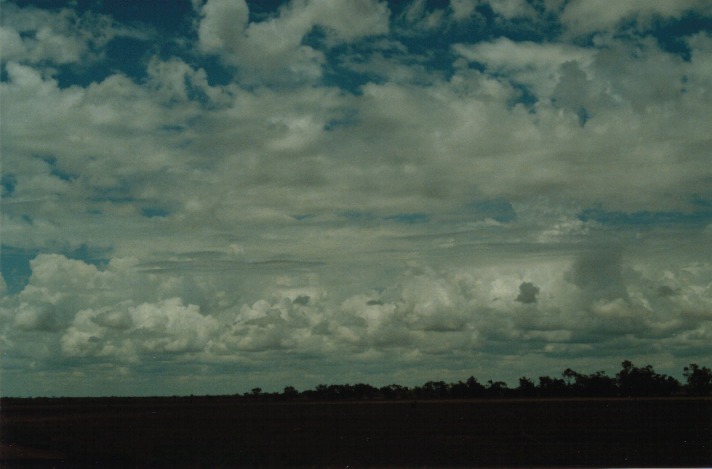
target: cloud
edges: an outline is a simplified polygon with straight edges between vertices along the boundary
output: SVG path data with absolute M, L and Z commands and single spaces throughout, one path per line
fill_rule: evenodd
M 68 357 L 100 357 L 104 359 L 117 359 L 130 362 L 138 360 L 140 355 L 155 354 L 183 354 L 202 351 L 207 345 L 209 340 L 216 334 L 219 324 L 215 318 L 200 314 L 198 306 L 192 305 L 184 306 L 179 298 L 172 298 L 158 303 L 145 303 L 122 310 L 106 310 L 99 312 L 87 310 L 78 311 L 72 324 L 61 337 L 60 341 L 63 354 Z
M 332 2 L 321 0 L 295 1 L 281 8 L 278 16 L 257 22 L 249 22 L 249 10 L 245 1 L 209 0 L 201 9 L 201 20 L 198 28 L 200 49 L 207 53 L 218 54 L 226 63 L 237 67 L 242 79 L 258 79 L 270 82 L 285 83 L 294 79 L 311 82 L 321 77 L 321 67 L 325 61 L 324 53 L 302 43 L 302 39 L 316 27 L 324 28 L 329 44 L 355 41 L 365 37 L 384 34 L 388 31 L 388 9 L 386 5 L 375 0 L 360 0 L 348 2 Z
M 137 39 L 147 39 L 151 33 L 118 24 L 108 16 L 94 13 L 90 11 L 80 14 L 68 7 L 52 11 L 29 6 L 22 8 L 10 2 L 3 2 L 3 16 L 0 31 L 3 47 L 2 62 L 19 61 L 31 64 L 48 65 L 87 64 L 101 59 L 104 52 L 103 48 L 115 38 L 126 37 Z
M 557 368 L 573 352 L 579 365 L 649 348 L 670 362 L 709 353 L 710 318 L 709 266 L 701 261 L 709 253 L 709 136 L 712 39 L 705 29 L 675 33 L 675 18 L 706 14 L 706 5 L 628 2 L 605 11 L 576 2 L 456 2 L 439 9 L 418 1 L 390 10 L 384 2 L 293 1 L 276 8 L 213 0 L 194 3 L 193 16 L 180 19 L 195 35 L 164 39 L 97 14 L 4 5 L 1 144 L 3 157 L 2 239 L 4 253 L 22 252 L 22 266 L 4 265 L 0 305 L 0 342 L 12 369 L 52 373 L 73 365 L 102 374 L 115 361 L 128 373 L 142 374 L 155 355 L 174 373 L 245 368 L 279 382 L 276 363 L 287 363 L 298 379 L 334 379 L 360 369 L 365 377 L 424 376 L 429 369 L 451 373 L 477 362 L 486 371 L 528 372 L 532 360 L 517 366 L 513 357 L 543 357 L 541 366 Z M 115 38 L 145 38 L 136 57 L 117 57 Z M 598 32 L 575 20 L 589 8 Z M 631 27 L 617 34 L 617 17 Z
M 524 0 L 490 0 L 488 3 L 495 13 L 507 19 L 526 17 L 534 17 L 537 13 L 530 4 Z
M 538 295 L 540 291 L 539 287 L 530 282 L 523 282 L 519 287 L 519 293 L 515 301 L 517 301 L 525 304 L 529 304 L 536 303 Z
M 531 87 L 537 96 L 548 96 L 560 78 L 558 68 L 568 62 L 573 62 L 588 65 L 595 54 L 593 50 L 583 48 L 568 44 L 554 43 L 549 44 L 520 41 L 516 42 L 504 37 L 491 42 L 483 42 L 475 44 L 453 44 L 453 51 L 469 61 L 482 63 L 485 67 L 495 73 L 503 73 L 520 83 Z
M 314 278 L 304 284 L 295 278 L 280 280 L 284 288 L 268 290 L 269 295 L 253 302 L 225 298 L 219 282 L 209 281 L 202 284 L 206 297 L 223 297 L 223 301 L 203 301 L 203 306 L 186 300 L 185 280 L 174 274 L 155 275 L 139 271 L 137 261 L 114 259 L 103 269 L 58 255 L 41 255 L 34 261 L 31 281 L 19 295 L 2 298 L 3 311 L 15 311 L 13 320 L 4 322 L 3 334 L 15 358 L 26 345 L 41 337 L 46 348 L 32 351 L 37 363 L 47 367 L 54 358 L 81 358 L 97 364 L 118 361 L 133 370 L 151 357 L 163 356 L 170 361 L 210 363 L 252 362 L 257 356 L 264 364 L 279 359 L 280 353 L 326 360 L 335 355 L 381 357 L 386 353 L 393 354 L 394 366 L 416 354 L 425 366 L 444 354 L 464 360 L 476 353 L 507 354 L 502 344 L 515 340 L 518 351 L 564 358 L 573 350 L 586 351 L 592 342 L 613 347 L 609 354 L 617 360 L 616 349 L 665 342 L 676 355 L 700 346 L 709 333 L 710 288 L 705 280 L 712 267 L 701 264 L 660 276 L 650 263 L 633 270 L 613 248 L 572 258 L 570 264 L 550 263 L 542 265 L 539 259 L 512 264 L 505 270 L 500 263 L 491 266 L 435 268 L 414 264 L 379 290 L 345 294 Z M 663 277 L 679 291 L 673 295 L 661 295 L 656 287 Z M 67 293 L 67 279 L 71 279 L 71 295 Z
M 201 19 L 198 30 L 201 49 L 207 52 L 228 53 L 235 51 L 242 38 L 249 19 L 249 10 L 245 1 L 241 0 L 234 1 L 230 0 L 212 0 L 205 3 L 201 8 Z
M 667 297 L 677 295 L 678 291 L 668 286 L 664 285 L 658 287 L 657 292 L 658 296 L 663 297 Z
M 709 4 L 703 1 L 695 0 L 685 0 L 676 2 L 656 1 L 633 0 L 611 4 L 593 3 L 582 0 L 576 0 L 567 4 L 562 12 L 561 19 L 571 33 L 578 35 L 583 35 L 597 32 L 612 33 L 625 20 L 636 20 L 640 29 L 647 26 L 657 18 L 679 18 L 688 12 L 695 11 L 700 14 L 705 14 L 709 15 L 712 10 Z
M 626 295 L 622 272 L 622 255 L 620 247 L 609 247 L 605 246 L 583 254 L 577 258 L 573 265 L 570 273 L 573 284 L 597 297 L 601 297 L 609 299 L 622 297 Z
M 453 18 L 457 21 L 461 21 L 466 19 L 470 17 L 475 10 L 477 4 L 476 0 L 451 0 L 450 5 L 450 9 L 452 10 L 452 14 Z

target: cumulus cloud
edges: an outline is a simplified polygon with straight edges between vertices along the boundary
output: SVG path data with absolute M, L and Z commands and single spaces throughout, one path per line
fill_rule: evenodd
M 137 39 L 147 39 L 149 34 L 140 30 L 117 24 L 111 17 L 90 12 L 79 14 L 70 7 L 52 11 L 44 10 L 30 6 L 22 8 L 11 2 L 3 2 L 3 13 L 0 31 L 3 47 L 2 61 L 20 61 L 27 63 L 46 65 L 63 65 L 98 60 L 104 55 L 103 48 L 113 39 L 119 37 L 129 37 Z
M 132 59 L 105 61 L 121 35 L 147 39 L 158 33 L 128 28 L 101 14 L 3 5 L 2 124 L 2 244 L 22 256 L 3 263 L 0 342 L 15 369 L 52 370 L 71 362 L 107 366 L 112 359 L 131 374 L 154 356 L 199 367 L 260 366 L 288 359 L 295 370 L 317 360 L 343 372 L 359 363 L 384 377 L 396 376 L 399 366 L 448 370 L 448 363 L 502 363 L 521 353 L 557 363 L 573 353 L 582 363 L 650 345 L 671 361 L 703 354 L 710 331 L 709 265 L 700 262 L 709 252 L 709 134 L 712 40 L 708 31 L 682 32 L 666 43 L 655 26 L 709 10 L 700 3 L 623 2 L 606 10 L 583 2 L 455 1 L 443 9 L 418 1 L 397 7 L 370 0 L 342 2 L 296 0 L 270 10 L 238 1 L 193 1 L 192 36 L 157 43 Z M 625 24 L 624 34 L 610 33 Z
M 310 82 L 321 77 L 321 67 L 325 60 L 323 53 L 302 43 L 302 39 L 316 27 L 324 28 L 330 43 L 352 42 L 364 37 L 383 34 L 388 31 L 388 7 L 376 0 L 360 0 L 348 2 L 332 2 L 323 0 L 295 1 L 281 8 L 278 16 L 261 21 L 249 22 L 249 10 L 245 1 L 209 0 L 201 8 L 201 20 L 198 28 L 200 49 L 206 52 L 218 55 L 227 63 L 238 68 L 243 79 L 257 79 L 275 82 L 283 82 L 295 79 Z
M 452 14 L 453 18 L 457 21 L 461 21 L 466 19 L 470 17 L 474 11 L 477 4 L 476 0 L 451 0 L 450 5 L 450 9 L 452 10 Z
M 455 44 L 452 49 L 467 60 L 481 63 L 496 73 L 505 73 L 517 82 L 532 87 L 537 96 L 549 96 L 560 78 L 559 67 L 568 62 L 572 62 L 587 65 L 595 54 L 592 50 L 567 44 L 545 44 L 522 41 L 515 42 L 504 37 L 491 42 L 474 44 Z
M 611 33 L 625 20 L 635 20 L 641 29 L 649 25 L 656 17 L 663 18 L 679 18 L 687 12 L 696 11 L 707 15 L 712 11 L 710 5 L 700 0 L 685 0 L 677 2 L 633 0 L 618 2 L 614 4 L 590 3 L 584 0 L 577 0 L 567 4 L 561 16 L 562 21 L 573 34 L 582 35 L 597 32 Z
M 490 0 L 489 5 L 495 13 L 507 19 L 526 17 L 534 17 L 537 13 L 530 4 L 524 0 Z
M 625 277 L 621 274 L 623 260 L 615 251 L 596 255 L 587 253 L 572 259 L 569 269 L 558 263 L 513 264 L 505 272 L 500 266 L 436 269 L 414 264 L 378 292 L 365 291 L 345 297 L 331 295 L 321 287 L 290 287 L 253 302 L 206 302 L 204 307 L 187 302 L 178 276 L 141 273 L 135 261 L 115 259 L 104 269 L 60 256 L 38 256 L 29 285 L 17 296 L 6 296 L 2 301 L 4 310 L 15 310 L 13 322 L 5 323 L 3 333 L 17 354 L 19 341 L 42 339 L 49 348 L 32 352 L 40 362 L 58 357 L 91 359 L 95 363 L 121 362 L 130 368 L 160 354 L 168 359 L 214 363 L 271 359 L 283 353 L 325 359 L 335 354 L 378 357 L 391 352 L 407 362 L 414 352 L 426 363 L 445 353 L 465 359 L 505 341 L 516 340 L 521 350 L 560 358 L 594 340 L 622 347 L 621 340 L 652 344 L 664 339 L 673 350 L 687 351 L 686 339 L 697 346 L 709 331 L 710 288 L 704 281 L 709 265 L 667 274 L 667 283 L 685 282 L 686 287 L 674 295 L 663 295 L 651 286 L 661 281 L 638 269 Z M 207 284 L 207 296 L 221 296 L 218 284 Z M 67 294 L 66 279 L 72 278 L 71 294 Z M 581 290 L 594 292 L 591 296 L 581 295 Z M 523 274 L 533 281 L 519 281 Z M 539 285 L 546 285 L 543 297 Z
M 212 0 L 205 3 L 201 8 L 201 19 L 198 30 L 201 49 L 207 52 L 226 53 L 234 52 L 242 38 L 249 19 L 249 8 L 244 0 Z

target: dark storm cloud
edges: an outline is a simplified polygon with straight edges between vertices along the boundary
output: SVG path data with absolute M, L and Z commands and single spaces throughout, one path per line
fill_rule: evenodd
M 526 304 L 536 303 L 540 288 L 530 282 L 522 282 L 519 287 L 519 293 L 516 299 L 516 301 Z

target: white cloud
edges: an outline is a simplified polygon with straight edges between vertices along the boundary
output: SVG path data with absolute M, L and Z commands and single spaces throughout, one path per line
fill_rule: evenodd
M 536 12 L 532 6 L 525 0 L 488 0 L 488 2 L 494 12 L 499 15 L 507 19 L 526 17 L 532 17 L 536 16 Z
M 349 42 L 359 39 L 363 37 L 386 34 L 389 29 L 389 12 L 387 4 L 376 0 L 335 1 L 327 0 L 314 0 L 308 1 L 304 0 L 301 12 L 293 14 L 297 16 L 305 16 L 307 24 L 314 24 L 322 26 L 335 35 L 338 40 Z
M 639 28 L 647 25 L 657 16 L 671 18 L 680 18 L 685 12 L 693 10 L 699 13 L 709 14 L 712 10 L 708 2 L 701 0 L 684 0 L 672 2 L 664 0 L 629 0 L 614 2 L 591 2 L 583 0 L 575 0 L 567 4 L 561 16 L 562 21 L 573 34 L 580 35 L 598 32 L 611 33 L 620 22 L 625 19 L 636 19 L 639 23 Z
M 493 72 L 506 74 L 516 81 L 531 86 L 537 96 L 546 96 L 551 93 L 551 89 L 559 80 L 558 67 L 567 62 L 576 62 L 586 66 L 591 60 L 595 51 L 567 44 L 543 44 L 523 41 L 515 42 L 504 37 L 491 42 L 471 45 L 457 44 L 453 46 L 453 50 L 460 55 L 470 61 L 480 62 Z
M 450 6 L 452 13 L 453 18 L 457 21 L 461 21 L 466 19 L 470 17 L 474 11 L 477 4 L 477 0 L 450 0 Z
M 32 6 L 21 8 L 12 3 L 3 2 L 2 26 L 0 28 L 0 36 L 3 46 L 2 61 L 21 61 L 25 63 L 60 65 L 85 63 L 100 59 L 104 51 L 102 49 L 115 37 L 131 37 L 137 39 L 148 39 L 149 33 L 133 28 L 117 25 L 110 17 L 89 12 L 79 15 L 73 9 L 65 8 L 53 11 L 43 10 Z
M 60 353 L 63 358 L 81 357 L 96 364 L 121 362 L 129 370 L 156 355 L 179 361 L 218 364 L 237 360 L 270 363 L 285 353 L 327 361 L 335 355 L 378 359 L 388 353 L 394 366 L 407 364 L 415 352 L 424 367 L 444 354 L 466 361 L 478 353 L 494 353 L 501 341 L 514 341 L 521 353 L 543 353 L 555 360 L 567 357 L 572 350 L 584 351 L 594 339 L 602 351 L 610 340 L 611 352 L 599 354 L 612 360 L 626 341 L 635 347 L 664 340 L 672 353 L 685 355 L 697 347 L 709 331 L 712 288 L 709 283 L 710 265 L 696 263 L 679 270 L 660 270 L 656 259 L 645 259 L 635 266 L 614 256 L 607 261 L 585 254 L 576 259 L 543 263 L 536 257 L 518 258 L 506 266 L 501 262 L 477 267 L 452 265 L 438 269 L 414 264 L 377 291 L 363 291 L 345 296 L 323 279 L 318 285 L 272 289 L 269 297 L 251 302 L 206 302 L 206 309 L 186 300 L 185 284 L 176 274 L 142 274 L 134 260 L 114 260 L 104 269 L 60 256 L 38 255 L 30 283 L 20 295 L 3 297 L 3 310 L 15 310 L 14 321 L 4 323 L 3 335 L 14 360 L 23 348 L 43 368 Z M 221 296 L 219 281 L 204 284 L 207 296 Z M 20 343 L 30 344 L 41 336 L 44 346 L 31 351 Z M 659 287 L 668 286 L 672 294 L 660 296 Z M 623 294 L 608 295 L 612 285 Z M 244 295 L 238 291 L 227 295 Z
M 427 9 L 427 4 L 425 0 L 415 0 L 405 7 L 399 18 L 407 27 L 403 30 L 403 34 L 411 34 L 415 31 L 433 31 L 441 28 L 444 24 L 446 13 L 446 9 L 436 9 L 429 11 Z
M 201 9 L 202 18 L 199 27 L 199 47 L 205 52 L 219 55 L 226 63 L 236 66 L 243 80 L 265 80 L 269 82 L 285 83 L 296 79 L 311 82 L 321 77 L 321 67 L 325 60 L 322 52 L 301 43 L 302 39 L 317 26 L 324 27 L 331 43 L 351 42 L 368 36 L 384 34 L 388 31 L 388 7 L 376 0 L 364 0 L 335 2 L 319 0 L 305 1 L 294 1 L 280 9 L 279 16 L 258 22 L 248 23 L 249 11 L 244 1 L 234 2 L 226 0 L 209 0 Z
M 122 304 L 99 311 L 87 310 L 78 311 L 72 324 L 61 337 L 60 341 L 63 354 L 69 357 L 94 357 L 100 360 L 113 359 L 129 362 L 138 362 L 141 355 L 165 354 L 190 354 L 204 350 L 219 328 L 219 322 L 214 317 L 202 315 L 196 305 L 184 305 L 179 298 L 172 298 L 156 303 L 146 303 L 122 309 Z
M 81 359 L 103 366 L 115 358 L 132 374 L 152 353 L 216 367 L 229 363 L 272 363 L 309 357 L 340 366 L 367 363 L 386 377 L 402 364 L 440 369 L 486 355 L 492 364 L 518 354 L 542 354 L 554 361 L 587 351 L 616 358 L 633 342 L 669 346 L 671 357 L 698 353 L 710 331 L 709 265 L 693 265 L 708 252 L 709 136 L 712 39 L 706 32 L 684 37 L 690 57 L 668 53 L 651 37 L 607 36 L 584 48 L 570 42 L 536 43 L 503 38 L 440 50 L 454 67 L 433 68 L 435 56 L 412 45 L 440 27 L 461 28 L 416 2 L 392 24 L 423 27 L 417 31 L 389 30 L 387 7 L 375 2 L 295 1 L 252 23 L 245 4 L 212 1 L 196 8 L 199 51 L 171 49 L 172 56 L 144 55 L 145 77 L 110 70 L 80 85 L 51 67 L 81 63 L 102 52 L 101 41 L 63 27 L 72 15 L 22 9 L 22 22 L 3 24 L 4 69 L 2 119 L 3 187 L 2 244 L 36 253 L 28 283 L 20 293 L 0 285 L 0 343 L 17 366 L 50 369 L 59 361 Z M 61 52 L 44 50 L 36 32 L 43 28 L 82 47 Z M 522 3 L 495 2 L 501 15 L 529 22 Z M 477 21 L 474 3 L 452 2 L 452 15 Z M 237 78 L 212 76 L 220 68 L 205 55 L 217 55 Z M 98 266 L 75 259 L 88 249 L 96 250 Z M 328 68 L 331 86 L 319 85 L 319 77 Z M 550 12 L 564 7 L 561 2 L 546 2 Z M 609 249 L 615 238 L 621 256 Z
M 202 50 L 211 53 L 230 53 L 236 51 L 240 43 L 249 19 L 249 9 L 244 0 L 210 0 L 202 6 L 201 11 L 202 18 L 199 25 L 199 43 Z

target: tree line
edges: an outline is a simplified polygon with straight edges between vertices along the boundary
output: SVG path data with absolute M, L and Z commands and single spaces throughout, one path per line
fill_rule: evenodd
M 629 359 L 621 362 L 621 370 L 614 376 L 608 376 L 603 370 L 589 374 L 583 374 L 568 368 L 562 372 L 561 377 L 540 376 L 536 382 L 526 377 L 519 378 L 518 387 L 510 388 L 505 382 L 490 380 L 482 384 L 473 375 L 463 382 L 449 383 L 442 381 L 429 381 L 420 386 L 409 387 L 396 384 L 377 387 L 365 383 L 320 385 L 313 389 L 299 391 L 292 386 L 286 386 L 282 392 L 268 393 L 257 387 L 239 397 L 258 399 L 294 399 L 335 401 L 344 400 L 403 400 L 436 399 L 501 398 L 552 398 L 575 397 L 643 397 L 696 396 L 712 396 L 712 369 L 692 363 L 683 369 L 684 383 L 671 376 L 655 372 L 652 366 L 636 367 Z

